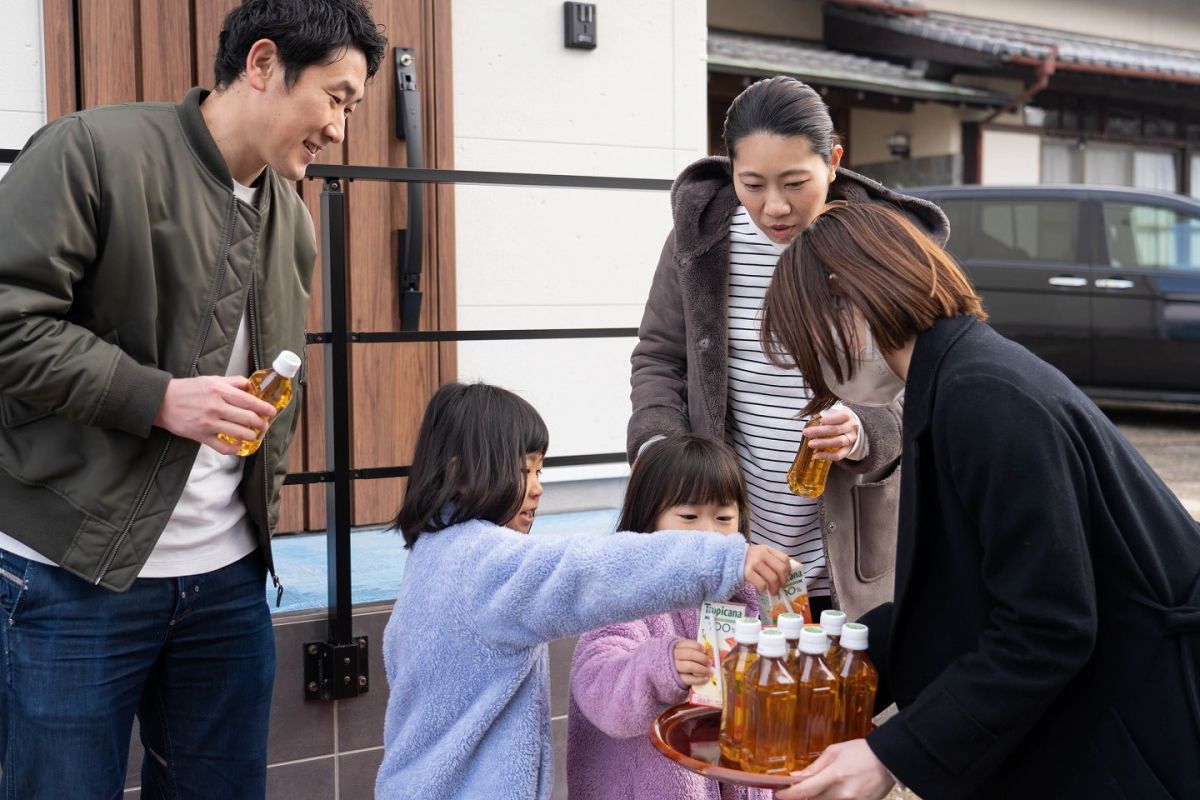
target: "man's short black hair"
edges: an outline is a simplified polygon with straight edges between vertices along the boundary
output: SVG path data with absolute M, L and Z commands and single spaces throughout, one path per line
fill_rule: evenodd
M 292 86 L 305 68 L 314 64 L 333 63 L 349 46 L 360 50 L 366 58 L 368 79 L 376 73 L 385 53 L 387 40 L 371 17 L 369 4 L 361 0 L 243 0 L 242 4 L 227 13 L 220 33 L 214 67 L 216 89 L 228 86 L 244 73 L 247 55 L 256 40 L 269 39 L 277 46 L 287 86 Z

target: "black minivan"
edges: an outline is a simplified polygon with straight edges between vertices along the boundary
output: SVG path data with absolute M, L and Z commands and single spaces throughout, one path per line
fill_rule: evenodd
M 951 222 L 951 237 L 947 246 L 972 279 L 998 332 L 1021 343 L 1056 367 L 1094 398 L 1200 403 L 1200 203 L 1182 196 L 1133 189 L 1066 185 L 1008 186 L 972 186 L 905 188 L 906 193 L 927 198 L 943 208 Z

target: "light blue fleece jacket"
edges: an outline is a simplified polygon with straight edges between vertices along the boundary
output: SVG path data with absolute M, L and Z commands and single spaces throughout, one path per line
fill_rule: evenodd
M 390 691 L 385 721 L 385 752 L 376 783 L 376 800 L 472 798 L 514 800 L 551 797 L 553 774 L 547 642 L 617 622 L 728 598 L 742 585 L 747 544 L 742 537 L 698 532 L 619 533 L 602 537 L 533 538 L 487 522 L 476 520 L 420 536 L 407 559 L 395 608 L 384 634 L 383 652 Z

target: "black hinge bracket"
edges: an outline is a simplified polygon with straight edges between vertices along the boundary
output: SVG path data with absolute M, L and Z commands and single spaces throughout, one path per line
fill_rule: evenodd
M 366 636 L 357 636 L 355 641 L 347 644 L 335 644 L 331 642 L 309 642 L 304 645 L 304 691 L 306 700 L 331 700 L 351 698 L 366 693 L 369 689 L 368 664 L 368 640 Z

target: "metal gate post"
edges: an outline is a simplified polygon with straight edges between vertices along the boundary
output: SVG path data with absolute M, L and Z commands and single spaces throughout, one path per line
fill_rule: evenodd
M 326 180 L 321 196 L 322 266 L 325 323 L 330 333 L 325 362 L 326 426 L 326 460 L 333 479 L 327 483 L 327 554 L 329 633 L 327 641 L 305 643 L 305 694 L 307 699 L 337 699 L 357 696 L 368 691 L 367 638 L 352 635 L 351 552 L 351 460 L 349 348 L 350 340 L 347 293 L 346 198 L 339 179 L 331 178 Z

